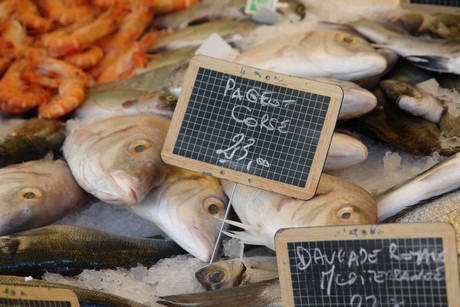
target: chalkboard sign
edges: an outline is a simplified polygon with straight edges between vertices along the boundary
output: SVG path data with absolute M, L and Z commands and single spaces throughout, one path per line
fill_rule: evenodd
M 318 227 L 281 229 L 275 236 L 275 243 L 282 295 L 283 306 L 460 306 L 459 291 L 459 276 L 457 264 L 455 233 L 451 225 L 444 223 L 418 224 L 398 224 Z
M 44 287 L 28 286 L 22 286 L 0 285 L 0 306 L 19 306 L 52 307 L 76 307 L 80 305 L 76 295 L 73 291 L 66 289 L 61 289 Z
M 447 13 L 456 14 L 460 13 L 460 0 L 400 0 L 401 7 L 409 9 L 419 10 L 423 10 L 428 11 L 432 13 Z
M 339 86 L 277 73 L 203 56 L 195 56 L 190 63 L 185 80 L 162 151 L 162 160 L 167 163 L 217 177 L 303 199 L 308 199 L 314 195 L 329 147 L 343 96 L 343 91 Z

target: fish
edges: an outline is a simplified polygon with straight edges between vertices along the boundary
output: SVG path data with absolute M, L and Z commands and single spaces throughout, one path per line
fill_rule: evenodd
M 247 257 L 224 260 L 210 264 L 196 271 L 195 276 L 199 283 L 207 290 L 214 290 L 237 287 L 248 284 L 251 284 L 256 282 L 278 278 L 278 268 L 275 256 L 256 256 L 252 257 Z
M 6 235 L 25 230 L 51 224 L 70 213 L 80 206 L 84 204 L 87 198 L 87 194 L 80 187 L 74 179 L 66 162 L 62 160 L 33 160 L 0 168 L 0 235 Z
M 205 262 L 209 262 L 219 233 L 219 228 L 222 222 L 218 219 L 223 219 L 227 206 L 228 200 L 217 178 L 181 168 L 168 165 L 166 177 L 160 186 L 153 189 L 142 202 L 129 207 L 130 211 L 147 220 L 151 221 L 167 235 L 184 249 L 197 258 Z
M 375 196 L 378 209 L 378 221 L 382 221 L 392 216 L 408 207 L 415 205 L 421 201 L 453 191 L 460 188 L 460 152 L 443 160 L 420 174 L 401 183 Z
M 259 282 L 234 288 L 222 289 L 212 291 L 165 296 L 161 296 L 157 303 L 162 305 L 169 306 L 220 306 L 224 307 L 237 306 L 245 307 L 256 306 L 281 306 L 281 290 L 278 278 Z
M 450 192 L 438 197 L 431 198 L 403 210 L 392 217 L 385 219 L 382 223 L 433 223 L 442 222 L 451 224 L 455 230 L 457 245 L 457 252 L 460 256 L 460 191 L 456 191 Z
M 115 295 L 99 291 L 82 288 L 77 286 L 73 286 L 61 283 L 49 282 L 37 279 L 27 280 L 24 277 L 8 275 L 0 275 L 0 284 L 4 286 L 21 287 L 26 287 L 54 289 L 68 289 L 75 293 L 81 306 L 107 306 L 130 307 L 147 307 L 147 306 L 131 300 Z
M 65 124 L 61 121 L 49 119 L 42 119 L 34 117 L 29 119 L 6 118 L 5 119 L 0 118 L 0 126 L 2 130 L 0 133 L 0 167 L 4 167 L 13 164 L 34 160 L 38 160 L 43 158 L 49 154 L 58 155 L 65 138 Z
M 376 43 L 374 46 L 382 47 L 391 49 L 412 62 L 416 65 L 428 70 L 438 72 L 460 74 L 460 50 L 458 40 L 436 39 L 410 36 L 390 31 L 378 23 L 367 19 L 361 19 L 347 24 L 361 34 Z
M 159 156 L 169 127 L 170 120 L 165 117 L 154 115 L 141 115 L 118 115 L 91 122 L 86 125 L 78 126 L 78 119 L 71 124 L 67 123 L 69 133 L 63 145 L 63 152 L 75 179 L 83 189 L 97 198 L 107 203 L 121 205 L 133 205 L 142 201 L 152 188 L 160 185 L 165 178 L 166 172 L 165 165 Z
M 156 39 L 150 47 L 148 51 L 154 53 L 162 53 L 168 51 L 189 47 L 198 47 L 207 40 L 210 35 L 214 33 L 218 35 L 228 43 L 235 43 L 241 41 L 243 38 L 248 36 L 250 32 L 256 28 L 257 24 L 250 20 L 217 20 L 195 25 L 176 30 L 169 30 L 160 31 Z
M 359 117 L 369 112 L 377 106 L 377 100 L 374 94 L 368 90 L 351 81 L 345 81 L 332 78 L 324 78 L 316 77 L 315 80 L 318 81 L 337 85 L 341 87 L 343 91 L 343 98 L 341 107 L 339 112 L 338 119 L 340 121 L 344 121 L 353 118 Z
M 342 169 L 356 165 L 366 160 L 368 156 L 368 150 L 365 144 L 355 137 L 350 134 L 343 131 L 339 131 L 335 130 L 332 136 L 331 143 L 326 158 L 324 166 L 324 170 L 326 171 Z
M 433 95 L 427 92 L 418 86 L 402 81 L 386 79 L 381 81 L 379 84 L 383 91 L 390 99 L 394 100 L 399 108 L 415 116 L 419 116 L 432 122 L 438 125 L 445 110 L 442 101 Z
M 320 29 L 290 34 L 276 37 L 261 44 L 255 45 L 235 58 L 235 62 L 263 69 L 300 77 L 328 77 L 348 81 L 355 81 L 382 73 L 387 67 L 387 60 L 381 55 L 366 41 L 360 37 L 341 31 Z
M 86 269 L 102 270 L 100 269 L 130 268 L 141 264 L 147 267 L 154 265 L 158 260 L 185 253 L 177 244 L 169 240 L 140 238 L 113 233 L 86 227 L 70 225 L 60 225 L 56 224 L 37 228 L 0 237 L 0 275 L 32 276 L 34 278 L 39 278 L 47 272 L 60 274 L 66 276 L 76 276 Z
M 96 119 L 101 119 L 120 114 L 143 114 L 164 116 L 170 119 L 174 111 L 175 106 L 178 98 L 174 95 L 162 90 L 147 90 L 124 88 L 126 89 L 116 89 L 95 91 L 91 90 L 86 93 L 85 99 L 80 107 L 75 110 L 73 117 L 85 121 Z
M 371 194 L 359 186 L 337 177 L 322 173 L 314 198 L 303 200 L 248 186 L 242 185 L 237 185 L 232 202 L 232 207 L 241 221 L 225 220 L 228 224 L 244 229 L 246 231 L 224 231 L 224 233 L 234 238 L 240 239 L 242 243 L 257 245 L 263 245 L 275 251 L 274 240 L 275 234 L 280 228 L 314 226 L 341 225 L 372 224 L 377 221 L 377 208 L 375 200 Z M 229 194 L 233 184 L 225 180 L 221 180 L 225 193 Z

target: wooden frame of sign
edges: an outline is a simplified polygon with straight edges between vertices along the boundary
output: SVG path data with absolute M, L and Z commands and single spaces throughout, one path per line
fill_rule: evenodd
M 460 14 L 460 1 L 456 0 L 400 0 L 400 6 L 405 9 L 420 10 L 427 11 L 431 13 L 437 13 Z
M 309 227 L 282 229 L 275 235 L 275 244 L 283 306 L 405 306 L 404 302 L 412 306 L 422 305 L 427 306 L 460 306 L 459 287 L 459 273 L 457 265 L 457 254 L 455 232 L 452 226 L 446 223 L 408 223 L 402 224 Z
M 0 284 L 0 303 L 6 304 L 4 306 L 10 305 L 13 306 L 53 306 L 57 307 L 62 306 L 78 307 L 80 304 L 76 295 L 74 292 L 68 289 L 31 286 L 16 286 Z
M 162 151 L 161 156 L 165 163 L 236 182 L 303 199 L 311 198 L 315 193 L 328 151 L 343 97 L 343 91 L 339 86 L 264 70 L 200 55 L 191 60 Z

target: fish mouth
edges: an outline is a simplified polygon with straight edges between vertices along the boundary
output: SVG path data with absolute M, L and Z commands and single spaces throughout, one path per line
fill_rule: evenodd
M 214 244 L 211 241 L 209 237 L 196 227 L 194 225 L 191 229 L 191 233 L 193 238 L 193 242 L 190 246 L 191 251 L 189 251 L 192 255 L 204 262 L 209 262 L 214 248 Z
M 134 205 L 141 201 L 144 198 L 141 190 L 138 186 L 138 181 L 125 171 L 121 170 L 113 170 L 109 172 L 109 176 L 111 180 L 114 184 L 120 193 L 113 194 L 115 197 L 109 200 L 113 203 L 130 206 L 130 205 Z

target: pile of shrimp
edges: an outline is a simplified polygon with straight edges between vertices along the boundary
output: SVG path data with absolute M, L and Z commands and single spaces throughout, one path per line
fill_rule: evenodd
M 129 77 L 133 74 L 134 69 L 145 66 L 147 59 L 146 53 L 155 40 L 156 34 L 152 27 L 153 15 L 185 8 L 198 1 L 175 0 L 0 0 L 0 87 L 0 111 L 13 115 L 24 114 L 37 108 L 39 118 L 59 118 L 69 113 L 82 103 L 87 88 L 95 84 L 101 84 Z

